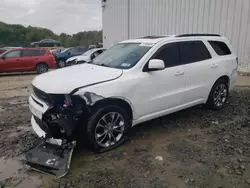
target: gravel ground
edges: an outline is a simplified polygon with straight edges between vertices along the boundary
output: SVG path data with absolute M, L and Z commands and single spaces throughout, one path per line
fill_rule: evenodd
M 0 187 L 32 187 L 36 188 L 41 187 L 56 187 L 60 188 L 85 187 L 101 188 L 106 187 L 123 187 L 130 188 L 134 187 L 159 188 L 163 187 L 170 188 L 250 188 L 250 88 L 245 87 L 237 88 L 233 90 L 230 96 L 228 104 L 223 110 L 216 112 L 206 110 L 201 107 L 195 107 L 138 125 L 132 129 L 130 140 L 120 147 L 112 151 L 101 154 L 94 154 L 86 149 L 78 148 L 75 149 L 71 168 L 68 175 L 64 178 L 60 179 L 55 179 L 51 175 L 46 175 L 29 170 L 24 164 L 23 154 L 38 143 L 40 142 L 32 132 L 30 126 L 30 113 L 28 109 L 27 97 L 17 97 L 5 99 L 0 99 L 0 142 L 1 146 L 0 151 Z

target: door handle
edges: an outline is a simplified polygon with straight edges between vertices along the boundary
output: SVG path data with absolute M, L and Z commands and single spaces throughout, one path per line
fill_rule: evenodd
M 217 62 L 216 64 L 212 64 L 211 67 L 212 68 L 217 68 L 218 66 Z
M 177 71 L 175 74 L 175 76 L 179 76 L 184 75 L 184 71 Z

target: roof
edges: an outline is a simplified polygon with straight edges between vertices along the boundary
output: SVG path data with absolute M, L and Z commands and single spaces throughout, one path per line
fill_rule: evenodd
M 123 43 L 146 43 L 155 44 L 164 40 L 164 41 L 167 40 L 180 39 L 203 38 L 216 38 L 218 39 L 223 37 L 217 34 L 183 34 L 181 35 L 163 35 L 157 36 L 157 35 L 141 37 L 141 38 L 127 40 L 125 41 L 120 42 Z

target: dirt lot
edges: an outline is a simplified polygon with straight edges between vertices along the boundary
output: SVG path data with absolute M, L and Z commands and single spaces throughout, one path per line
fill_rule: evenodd
M 70 171 L 66 177 L 58 180 L 52 176 L 34 172 L 28 169 L 24 164 L 23 154 L 40 141 L 33 135 L 30 126 L 30 114 L 28 107 L 27 95 L 29 94 L 29 84 L 34 75 L 0 76 L 0 170 L 0 188 L 5 187 L 58 187 L 62 188 L 71 187 L 103 187 L 136 187 L 159 188 L 163 187 L 178 188 L 215 188 L 219 187 L 230 188 L 250 188 L 250 87 L 236 87 L 231 94 L 228 105 L 221 111 L 217 112 L 208 111 L 200 107 L 196 107 L 151 121 L 137 126 L 132 130 L 131 139 L 124 145 L 113 151 L 97 155 L 85 149 L 76 148 L 74 154 Z M 156 157 L 164 159 L 159 161 Z

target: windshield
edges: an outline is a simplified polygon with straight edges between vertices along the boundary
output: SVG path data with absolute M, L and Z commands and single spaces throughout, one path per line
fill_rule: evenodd
M 63 50 L 62 49 L 61 53 L 67 52 L 70 48 L 67 48 Z
M 136 65 L 143 56 L 149 51 L 152 46 L 152 44 L 132 43 L 121 43 L 115 45 L 94 59 L 92 63 L 95 64 L 114 68 L 123 69 L 127 69 L 131 68 Z
M 6 49 L 0 49 L 0 55 L 7 51 Z
M 84 56 L 88 56 L 92 54 L 95 50 L 96 49 L 91 49 L 93 50 L 89 50 L 82 54 Z

